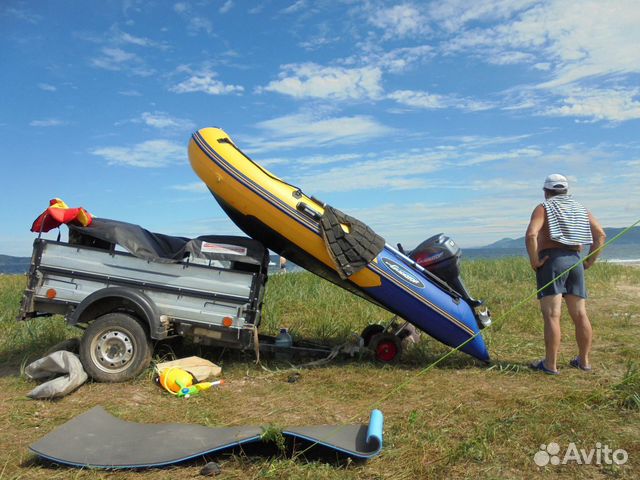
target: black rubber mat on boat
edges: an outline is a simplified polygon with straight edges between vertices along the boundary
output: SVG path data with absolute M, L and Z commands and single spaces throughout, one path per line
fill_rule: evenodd
M 254 426 L 218 428 L 184 424 L 141 424 L 125 421 L 114 417 L 101 407 L 97 406 L 60 426 L 30 446 L 30 450 L 39 456 L 53 462 L 80 467 L 115 468 L 133 468 L 156 467 L 181 462 L 225 449 L 254 442 L 261 442 L 263 428 Z M 282 436 L 327 447 L 351 457 L 364 459 L 377 455 L 382 447 L 382 413 L 373 411 L 370 426 L 359 424 L 355 425 L 298 427 L 283 430 Z
M 326 205 L 320 223 L 323 238 L 329 252 L 337 267 L 341 278 L 346 278 L 358 272 L 374 259 L 384 248 L 385 240 L 364 223 L 334 208 Z M 342 223 L 349 227 L 349 234 L 342 229 Z

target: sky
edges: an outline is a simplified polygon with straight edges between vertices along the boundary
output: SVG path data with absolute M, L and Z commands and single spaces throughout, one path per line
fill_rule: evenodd
M 75 0 L 40 2 L 4 0 L 0 3 L 0 175 L 4 206 L 0 214 L 0 254 L 29 256 L 34 235 L 28 229 L 54 196 L 73 206 L 82 206 L 95 215 L 139 224 L 153 231 L 184 236 L 239 233 L 189 166 L 186 145 L 195 129 L 214 126 L 224 129 L 240 148 L 279 177 L 368 224 L 394 246 L 399 241 L 408 249 L 430 236 L 443 231 L 465 248 L 523 235 L 533 208 L 543 200 L 542 185 L 547 174 L 560 173 L 569 177 L 571 193 L 607 227 L 625 227 L 640 219 L 640 4 L 639 0 L 447 0 L 410 2 L 338 0 L 203 0 L 199 1 Z

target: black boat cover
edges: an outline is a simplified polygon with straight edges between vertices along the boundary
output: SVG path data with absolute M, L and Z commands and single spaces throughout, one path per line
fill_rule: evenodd
M 269 257 L 267 249 L 259 242 L 246 237 L 232 236 L 200 236 L 196 238 L 179 237 L 151 232 L 137 225 L 125 222 L 101 218 L 94 218 L 90 226 L 86 227 L 69 224 L 69 243 L 99 248 L 111 248 L 116 244 L 122 247 L 135 256 L 146 260 L 164 263 L 182 262 L 187 257 L 192 257 L 210 260 L 231 261 L 268 266 Z

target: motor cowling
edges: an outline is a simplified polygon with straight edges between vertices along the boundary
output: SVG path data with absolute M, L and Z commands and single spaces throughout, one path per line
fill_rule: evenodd
M 459 277 L 460 271 L 460 263 L 461 251 L 458 245 L 450 238 L 444 234 L 440 233 L 429 238 L 418 245 L 415 249 L 410 252 L 409 257 L 421 266 L 448 283 Z
M 441 233 L 429 238 L 420 244 L 413 250 L 409 253 L 409 257 L 421 266 L 445 282 L 466 301 L 473 307 L 479 306 L 483 303 L 475 299 L 468 292 L 460 276 L 460 260 L 462 253 L 460 247 L 449 237 Z

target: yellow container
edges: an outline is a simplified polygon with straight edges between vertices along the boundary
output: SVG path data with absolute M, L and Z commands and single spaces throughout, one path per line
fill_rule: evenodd
M 162 386 L 167 390 L 175 394 L 179 392 L 182 388 L 189 387 L 193 384 L 193 376 L 186 371 L 176 367 L 171 367 L 161 372 L 159 377 L 161 386 Z

